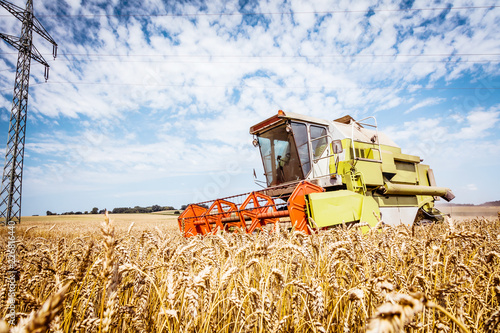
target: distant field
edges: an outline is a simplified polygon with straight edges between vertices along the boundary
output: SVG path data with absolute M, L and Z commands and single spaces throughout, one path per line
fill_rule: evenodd
M 104 215 L 100 214 L 91 214 L 87 215 L 68 215 L 46 216 L 28 216 L 22 217 L 22 222 L 17 228 L 20 233 L 24 232 L 27 228 L 36 227 L 29 231 L 32 236 L 39 236 L 46 237 L 48 232 L 62 234 L 73 237 L 81 237 L 88 236 L 95 233 L 100 234 L 99 227 L 104 220 Z M 151 230 L 157 227 L 163 232 L 173 234 L 178 232 L 177 215 L 174 214 L 175 211 L 162 211 L 148 214 L 109 214 L 110 218 L 114 223 L 116 232 L 120 234 L 127 231 L 133 221 L 135 222 L 132 228 L 132 233 L 141 233 L 146 230 Z M 500 207 L 496 206 L 458 206 L 436 205 L 443 213 L 450 214 L 452 218 L 463 220 L 478 217 L 493 218 L 497 218 Z
M 28 216 L 22 217 L 21 224 L 16 227 L 18 233 L 23 233 L 27 228 L 36 227 L 28 232 L 34 236 L 46 237 L 48 233 L 52 234 L 65 235 L 73 237 L 82 237 L 100 233 L 99 227 L 104 220 L 104 214 L 91 214 L 87 215 L 68 215 L 46 216 Z M 163 232 L 168 233 L 173 233 L 178 232 L 177 215 L 167 214 L 169 215 L 157 214 L 109 214 L 110 218 L 115 226 L 115 231 L 119 234 L 127 231 L 133 221 L 135 222 L 132 228 L 133 233 L 141 233 L 146 230 L 151 230 L 157 227 Z
M 500 206 L 457 206 L 439 205 L 438 203 L 437 208 L 440 209 L 443 213 L 450 214 L 451 218 L 461 219 L 465 219 L 477 217 L 494 218 L 498 217 L 498 212 L 500 212 Z

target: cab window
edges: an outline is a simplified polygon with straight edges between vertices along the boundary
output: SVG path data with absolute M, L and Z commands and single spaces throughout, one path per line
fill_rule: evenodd
M 316 159 L 320 157 L 323 153 L 327 147 L 327 131 L 325 127 L 316 126 L 311 124 L 310 128 L 311 142 L 313 154 L 313 158 Z

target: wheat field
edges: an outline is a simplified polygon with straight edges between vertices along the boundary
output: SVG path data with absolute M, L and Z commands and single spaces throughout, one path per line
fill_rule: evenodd
M 500 222 L 496 219 L 448 220 L 444 223 L 411 228 L 380 226 L 364 234 L 357 228 L 338 227 L 308 236 L 292 231 L 278 230 L 250 235 L 241 233 L 220 234 L 197 238 L 184 239 L 171 227 L 156 226 L 149 229 L 136 229 L 133 223 L 126 228 L 118 228 L 112 219 L 96 216 L 103 221 L 98 232 L 72 236 L 64 228 L 24 228 L 17 235 L 18 275 L 16 301 L 16 327 L 8 328 L 7 284 L 3 283 L 0 292 L 2 318 L 0 332 L 155 332 L 492 332 L 500 328 Z M 6 279 L 6 234 L 1 230 L 2 282 Z

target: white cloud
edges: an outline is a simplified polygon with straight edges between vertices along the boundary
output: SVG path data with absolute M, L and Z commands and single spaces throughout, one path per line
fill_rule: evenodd
M 439 98 L 435 97 L 433 98 L 429 98 L 417 103 L 407 110 L 406 109 L 405 114 L 407 114 L 416 110 L 419 109 L 430 106 L 438 104 L 444 100 L 444 98 Z
M 498 127 L 496 124 L 500 119 L 499 105 L 484 111 L 472 111 L 462 117 L 457 115 L 453 115 L 449 118 L 454 120 L 454 123 L 449 123 L 445 117 L 439 117 L 427 118 L 421 117 L 414 121 L 409 121 L 400 126 L 399 125 L 386 127 L 384 130 L 394 141 L 399 142 L 401 146 L 415 150 L 419 150 L 419 144 L 423 147 L 421 143 L 432 143 L 433 147 L 442 144 L 451 144 L 455 145 L 466 140 L 472 140 L 478 143 L 482 142 L 483 138 L 490 135 L 499 133 L 492 130 Z M 427 153 L 433 154 L 436 148 Z
M 498 106 L 492 110 L 486 111 L 473 111 L 468 114 L 466 118 L 468 125 L 467 127 L 463 127 L 459 132 L 454 135 L 454 138 L 461 139 L 479 139 L 489 135 L 490 131 L 489 130 L 499 126 L 495 126 L 500 119 L 500 112 Z

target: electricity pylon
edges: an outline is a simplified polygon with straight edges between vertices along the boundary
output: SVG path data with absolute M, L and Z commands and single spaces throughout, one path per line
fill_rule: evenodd
M 33 14 L 33 0 L 27 0 L 25 9 L 5 1 L 0 0 L 0 5 L 22 22 L 21 36 L 17 37 L 0 33 L 0 37 L 9 44 L 18 50 L 18 57 L 12 107 L 11 111 L 5 162 L 0 195 L 0 222 L 7 223 L 8 221 L 21 222 L 21 198 L 26 122 L 30 68 L 31 58 L 45 66 L 45 80 L 48 79 L 49 65 L 32 43 L 33 32 L 37 33 L 53 45 L 54 60 L 57 54 L 57 44 Z

